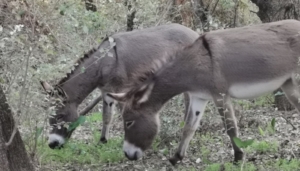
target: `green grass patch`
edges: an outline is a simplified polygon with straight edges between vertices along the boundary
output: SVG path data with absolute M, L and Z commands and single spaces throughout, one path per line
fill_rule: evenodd
M 63 148 L 59 149 L 51 149 L 45 144 L 38 144 L 38 150 L 39 156 L 42 156 L 41 162 L 44 164 L 52 162 L 65 163 L 88 164 L 99 164 L 99 162 L 105 163 L 108 162 L 112 163 L 120 161 L 124 159 L 124 155 L 122 149 L 122 138 L 114 138 L 109 140 L 107 144 L 102 144 L 98 145 L 92 144 L 87 144 L 81 141 L 75 140 L 71 140 L 65 144 Z
M 260 141 L 254 141 L 254 143 L 249 147 L 245 149 L 247 153 L 248 152 L 252 152 L 254 151 L 259 153 L 276 152 L 278 151 L 279 143 L 275 141 L 276 142 Z
M 92 113 L 91 115 L 87 116 L 86 121 L 91 123 L 94 122 L 102 122 L 102 113 L 98 112 L 99 113 Z
M 38 140 L 38 145 L 37 147 L 38 155 L 42 164 L 47 164 L 53 162 L 63 164 L 69 163 L 70 164 L 91 164 L 108 163 L 106 162 L 113 163 L 118 162 L 123 160 L 124 156 L 122 148 L 122 144 L 123 140 L 121 137 L 117 138 L 110 138 L 106 144 L 101 144 L 97 145 L 100 138 L 100 133 L 97 128 L 98 124 L 97 123 L 102 121 L 102 113 L 92 113 L 90 116 L 86 116 L 84 124 L 90 128 L 92 136 L 88 141 L 91 142 L 87 144 L 84 140 L 77 140 L 72 138 L 65 144 L 63 148 L 59 149 L 50 149 L 47 143 L 40 138 Z
M 214 163 L 210 165 L 207 166 L 204 171 L 220 171 L 222 167 L 224 171 L 241 171 L 241 166 L 242 168 L 241 164 L 235 165 L 232 164 L 232 163 L 226 162 L 228 163 L 224 163 L 223 165 L 219 163 Z M 247 162 L 243 164 L 243 171 L 255 171 L 257 170 L 256 166 L 253 163 Z
M 283 171 L 294 171 L 299 170 L 300 166 L 300 160 L 298 159 L 293 159 L 289 161 L 285 159 L 280 159 L 276 162 L 275 166 L 276 164 L 276 169 Z
M 261 96 L 257 98 L 254 99 L 254 103 L 250 102 L 252 101 L 246 100 L 233 100 L 233 104 L 234 103 L 238 104 L 243 107 L 244 110 L 249 110 L 256 107 L 269 107 L 273 106 L 274 102 L 274 98 L 273 94 L 266 94 L 268 95 Z

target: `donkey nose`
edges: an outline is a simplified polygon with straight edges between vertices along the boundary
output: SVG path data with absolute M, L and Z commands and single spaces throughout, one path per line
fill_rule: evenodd
M 59 146 L 59 142 L 58 141 L 54 141 L 48 144 L 51 149 L 55 149 L 54 148 Z
M 137 160 L 138 159 L 137 152 L 133 153 L 135 154 L 131 156 L 127 154 L 128 153 L 124 151 L 125 156 L 130 160 Z

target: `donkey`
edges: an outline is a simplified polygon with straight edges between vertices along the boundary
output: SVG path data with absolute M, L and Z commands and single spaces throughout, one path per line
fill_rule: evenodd
M 44 89 L 53 96 L 58 97 L 62 101 L 56 104 L 56 115 L 48 120 L 53 128 L 49 135 L 48 144 L 50 148 L 61 147 L 65 142 L 68 137 L 69 139 L 73 131 L 68 131 L 66 127 L 58 127 L 59 123 L 66 122 L 73 122 L 79 117 L 77 110 L 78 106 L 94 89 L 98 88 L 101 90 L 103 99 L 103 124 L 101 136 L 99 142 L 106 143 L 109 136 L 109 129 L 112 121 L 112 117 L 116 101 L 105 94 L 108 92 L 120 92 L 123 86 L 130 82 L 130 80 L 137 66 L 142 67 L 147 67 L 154 60 L 162 57 L 167 53 L 175 52 L 179 48 L 183 47 L 194 42 L 199 36 L 199 34 L 184 26 L 177 24 L 168 24 L 164 25 L 128 32 L 117 33 L 111 36 L 114 41 L 110 38 L 106 38 L 97 49 L 92 50 L 77 62 L 78 63 L 74 70 L 64 78 L 59 81 L 58 84 L 53 87 L 46 82 L 41 82 Z M 105 57 L 103 51 L 108 51 Z M 110 47 L 113 43 L 113 48 Z M 85 71 L 82 73 L 82 68 Z
M 122 93 L 111 93 L 107 94 L 114 99 L 124 103 L 122 114 L 124 123 L 125 137 L 123 148 L 126 157 L 131 160 L 136 160 L 142 157 L 144 151 L 149 148 L 159 129 L 159 112 L 167 101 L 173 97 L 181 93 L 187 92 L 190 99 L 187 116 L 185 118 L 185 124 L 183 130 L 183 136 L 175 155 L 168 160 L 174 165 L 186 155 L 186 151 L 203 114 L 205 108 L 208 101 L 213 101 L 217 108 L 221 116 L 228 135 L 231 141 L 234 152 L 234 163 L 243 159 L 243 151 L 234 143 L 233 138 L 238 136 L 238 129 L 233 107 L 231 102 L 231 98 L 242 99 L 251 99 L 273 91 L 278 88 L 281 87 L 288 99 L 299 112 L 300 108 L 298 101 L 300 93 L 295 82 L 295 73 L 300 55 L 300 22 L 295 20 L 284 20 L 278 22 L 214 31 L 201 35 L 194 43 L 179 50 L 176 53 L 168 55 L 163 58 L 154 60 L 152 67 L 142 69 L 135 73 L 135 81 Z

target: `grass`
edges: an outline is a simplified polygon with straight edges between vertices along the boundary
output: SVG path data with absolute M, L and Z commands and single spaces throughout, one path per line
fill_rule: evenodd
M 297 171 L 300 166 L 300 160 L 296 159 L 289 160 L 278 158 L 277 159 L 265 157 L 261 158 L 256 156 L 265 156 L 280 153 L 279 141 L 269 141 L 265 138 L 277 133 L 272 126 L 271 122 L 269 122 L 262 126 L 263 134 L 258 131 L 254 143 L 244 149 L 246 156 L 246 160 L 243 164 L 235 165 L 231 163 L 232 157 L 230 153 L 225 153 L 226 156 L 217 159 L 215 155 L 219 148 L 228 148 L 224 143 L 222 137 L 211 132 L 201 133 L 196 133 L 191 141 L 190 148 L 188 151 L 189 155 L 192 156 L 190 162 L 192 162 L 194 166 L 183 164 L 184 165 L 179 164 L 178 167 L 182 170 L 192 171 L 196 170 L 211 171 L 257 171 L 265 170 L 284 171 Z M 111 164 L 115 166 L 122 165 L 128 165 L 125 157 L 122 151 L 122 137 L 110 138 L 107 144 L 103 144 L 97 145 L 98 141 L 100 137 L 99 126 L 102 121 L 102 115 L 99 113 L 94 113 L 91 115 L 86 117 L 85 122 L 81 124 L 90 129 L 91 137 L 87 140 L 79 140 L 71 138 L 62 149 L 58 150 L 58 149 L 53 150 L 48 147 L 46 143 L 42 143 L 41 139 L 39 139 L 38 150 L 38 154 L 41 164 L 47 165 L 51 164 L 57 166 L 71 165 L 75 167 L 82 167 L 86 166 L 90 167 L 95 166 L 99 169 L 99 167 L 106 167 L 107 163 Z M 152 146 L 154 155 L 151 156 L 157 159 L 157 156 L 169 158 L 176 149 L 180 140 L 177 136 L 171 137 L 170 135 L 166 137 L 162 136 L 157 136 Z M 134 165 L 143 165 L 139 160 L 131 163 L 132 165 L 128 166 L 129 170 Z M 163 161 L 155 167 L 163 167 L 169 161 Z M 257 158 L 254 162 L 247 161 L 252 157 Z M 194 163 L 198 157 L 201 159 L 201 163 Z M 170 125 L 175 125 L 175 122 Z M 149 159 L 143 161 L 143 163 L 148 160 Z M 150 160 L 149 163 L 154 162 Z M 169 123 L 168 128 L 170 130 Z
M 122 143 L 121 137 L 120 139 L 113 139 L 109 140 L 107 144 L 103 145 L 97 145 L 87 144 L 83 142 L 74 141 L 70 141 L 64 145 L 64 148 L 60 149 L 55 149 L 53 150 L 47 147 L 44 147 L 48 144 L 39 144 L 38 150 L 40 154 L 43 158 L 41 162 L 44 164 L 52 162 L 66 163 L 85 164 L 97 164 L 100 162 L 107 163 L 105 162 L 113 163 L 121 161 L 124 157 L 121 147 Z
M 249 152 L 254 151 L 260 153 L 269 153 L 267 152 L 273 153 L 278 151 L 279 144 L 277 143 L 279 142 L 273 141 L 275 142 L 261 141 L 254 141 L 254 143 L 247 149 L 245 150 Z
M 38 144 L 38 153 L 40 157 L 40 162 L 43 164 L 48 164 L 54 162 L 58 164 L 60 163 L 62 164 L 67 163 L 83 165 L 84 164 L 99 164 L 99 162 L 104 163 L 114 163 L 122 161 L 124 159 L 124 155 L 122 149 L 122 143 L 123 141 L 121 137 L 109 139 L 106 144 L 97 144 L 100 137 L 100 133 L 96 127 L 91 123 L 97 123 L 102 121 L 102 115 L 99 113 L 94 113 L 91 115 L 86 117 L 86 122 L 83 124 L 89 124 L 91 131 L 92 131 L 93 139 L 89 140 L 92 143 L 87 143 L 83 140 L 76 140 L 71 138 L 64 146 L 63 148 L 59 149 L 53 149 L 55 150 L 49 148 L 46 142 L 39 139 Z
M 219 163 L 214 163 L 207 166 L 204 170 L 205 171 L 221 171 L 219 170 L 226 171 L 248 171 L 265 170 L 284 171 L 295 171 L 299 170 L 300 166 L 300 160 L 298 159 L 293 159 L 289 161 L 290 160 L 284 159 L 280 159 L 276 161 L 274 160 L 272 161 L 268 161 L 268 163 L 263 163 L 262 165 L 258 165 L 254 164 L 251 162 L 245 162 L 243 165 L 243 169 L 241 169 L 241 164 L 236 165 L 232 165 L 234 164 L 228 162 L 223 164 Z

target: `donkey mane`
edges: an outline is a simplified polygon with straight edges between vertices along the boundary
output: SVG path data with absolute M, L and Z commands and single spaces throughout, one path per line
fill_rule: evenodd
M 69 79 L 72 74 L 73 74 L 75 70 L 77 70 L 80 65 L 81 64 L 93 54 L 98 50 L 96 48 L 92 48 L 92 49 L 88 51 L 88 52 L 83 55 L 84 56 L 80 58 L 75 61 L 74 66 L 75 66 L 73 70 L 72 69 L 70 73 L 67 73 L 66 77 L 62 78 L 58 83 L 57 85 L 61 85 Z

